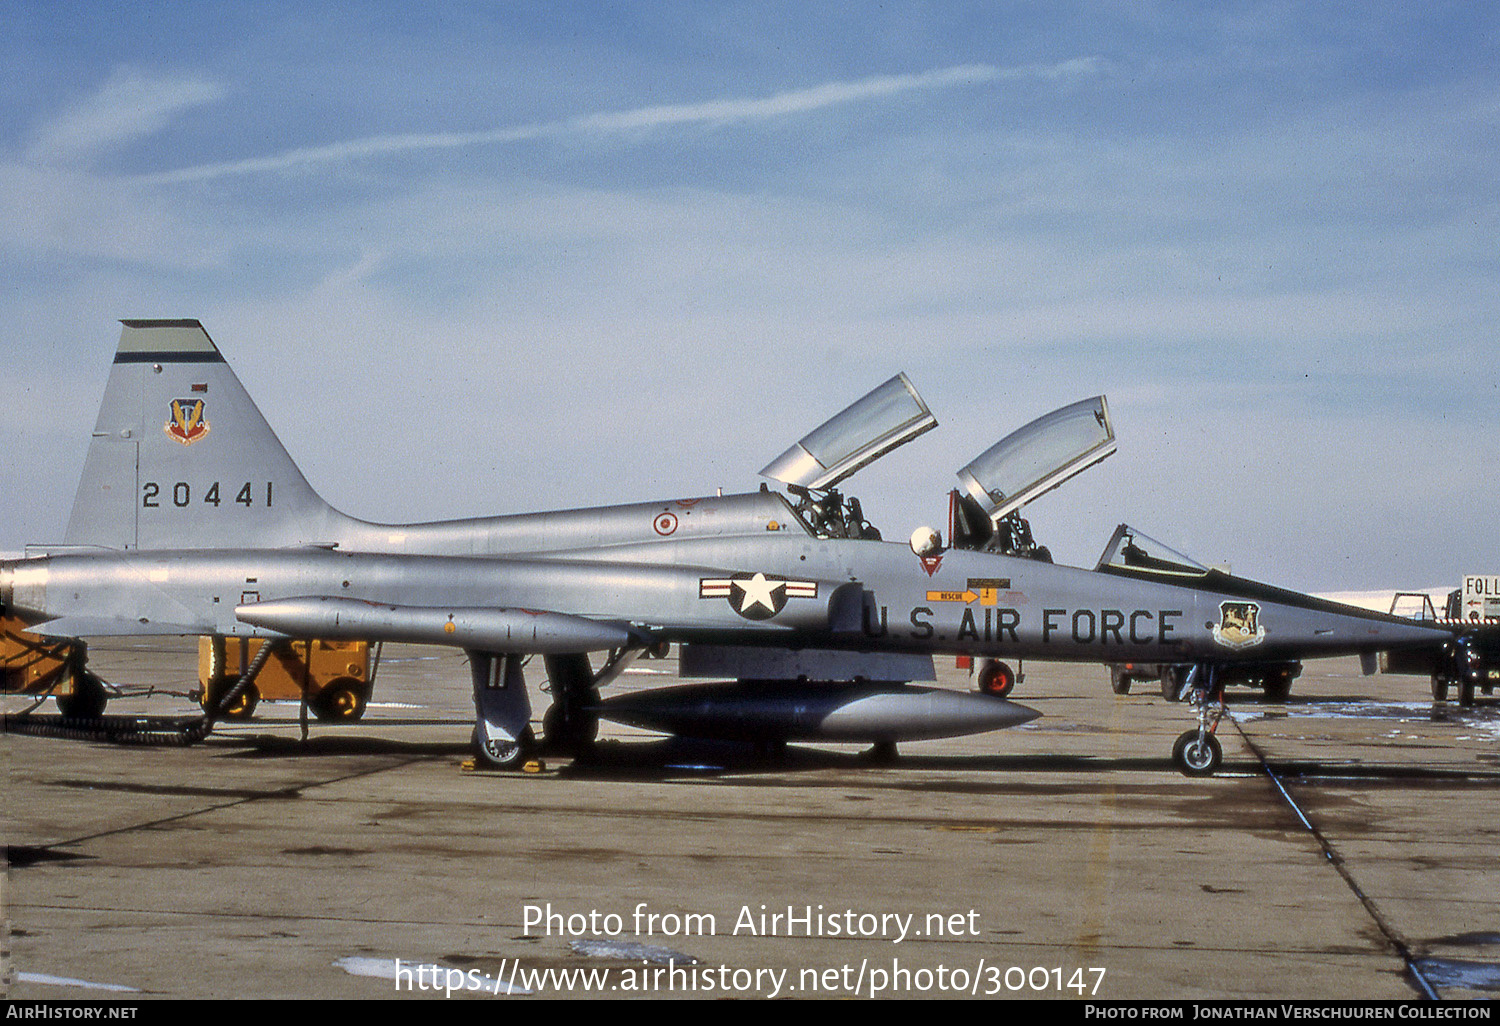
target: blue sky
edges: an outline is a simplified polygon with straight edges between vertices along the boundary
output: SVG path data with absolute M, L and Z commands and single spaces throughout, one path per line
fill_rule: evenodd
M 954 472 L 1002 435 L 1050 409 L 1101 391 L 1109 395 L 1121 446 L 1115 457 L 1027 509 L 1038 537 L 1066 561 L 1091 564 L 1118 521 L 1242 573 L 1308 589 L 1433 586 L 1500 569 L 1493 451 L 1500 434 L 1500 193 L 1496 184 L 1500 18 L 1486 5 L 1105 4 L 176 4 L 0 3 L 0 255 L 5 353 L 0 372 L 0 551 L 60 539 L 122 317 L 200 317 L 317 488 L 343 511 L 375 520 L 410 520 L 642 500 L 756 487 L 756 471 L 819 421 L 900 369 L 910 374 L 942 426 L 849 483 L 889 538 L 942 519 Z

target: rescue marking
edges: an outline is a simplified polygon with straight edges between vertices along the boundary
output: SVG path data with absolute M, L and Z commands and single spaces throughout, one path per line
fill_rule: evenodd
M 1000 578 L 968 578 L 966 591 L 926 591 L 926 599 L 930 602 L 956 602 L 969 604 L 979 599 L 981 606 L 997 606 L 1001 590 L 1010 588 L 1010 579 Z
M 1011 580 L 1007 578 L 969 578 L 967 582 L 969 591 L 976 592 L 982 606 L 994 606 L 998 605 L 1001 590 L 1009 590 L 1011 586 Z
M 929 591 L 925 594 L 928 602 L 948 602 L 971 603 L 980 597 L 977 593 L 970 591 L 959 592 L 953 591 Z

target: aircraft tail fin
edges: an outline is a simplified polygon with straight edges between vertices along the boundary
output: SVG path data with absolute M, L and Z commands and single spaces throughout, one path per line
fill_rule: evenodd
M 329 543 L 341 517 L 313 491 L 198 320 L 125 320 L 65 537 L 65 543 L 124 549 L 275 547 Z

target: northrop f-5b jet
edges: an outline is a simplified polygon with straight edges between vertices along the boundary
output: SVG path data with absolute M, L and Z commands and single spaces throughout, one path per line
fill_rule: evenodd
M 1114 431 L 1103 396 L 1050 413 L 1002 440 L 959 472 L 944 532 L 919 527 L 909 540 L 885 541 L 837 486 L 861 467 L 937 424 L 904 374 L 890 380 L 802 439 L 760 472 L 780 489 L 553 512 L 401 525 L 370 524 L 330 508 L 310 486 L 197 320 L 127 320 L 123 330 L 64 541 L 0 564 L 0 611 L 47 637 L 170 635 L 409 642 L 458 647 L 468 653 L 475 697 L 475 751 L 492 765 L 517 766 L 540 745 L 577 751 L 593 743 L 601 717 L 673 733 L 779 744 L 797 738 L 862 742 L 890 754 L 897 742 L 986 731 L 1027 721 L 1037 713 L 1004 698 L 1015 678 L 1001 659 L 1151 663 L 1181 674 L 1195 700 L 1199 723 L 1180 737 L 1173 756 L 1188 773 L 1211 773 L 1221 759 L 1215 732 L 1222 681 L 1249 666 L 1272 674 L 1306 657 L 1362 654 L 1447 640 L 1444 631 L 1212 572 L 1122 526 L 1095 569 L 1056 566 L 1018 513 L 1025 503 L 1115 451 Z M 636 653 L 679 644 L 681 675 L 703 682 L 606 698 L 601 693 Z M 973 693 L 931 686 L 934 655 L 987 659 Z M 539 654 L 550 679 L 551 703 L 536 737 L 522 663 Z M 254 662 L 236 688 L 254 683 Z

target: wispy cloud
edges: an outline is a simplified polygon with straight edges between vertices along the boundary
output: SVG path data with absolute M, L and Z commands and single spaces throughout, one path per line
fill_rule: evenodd
M 190 182 L 261 173 L 288 171 L 318 165 L 404 153 L 512 143 L 573 135 L 616 135 L 692 125 L 712 126 L 765 121 L 828 108 L 891 97 L 902 94 L 1029 79 L 1048 81 L 1099 73 L 1106 67 L 1101 58 L 1084 57 L 1051 64 L 1003 68 L 987 65 L 963 65 L 915 74 L 876 76 L 853 81 L 835 82 L 760 98 L 723 99 L 693 104 L 647 106 L 627 111 L 590 114 L 556 121 L 468 132 L 396 134 L 367 137 L 322 146 L 298 148 L 262 157 L 202 165 L 137 177 L 136 181 L 147 184 Z
M 64 164 L 88 158 L 103 150 L 160 131 L 182 110 L 219 101 L 225 94 L 224 86 L 204 78 L 154 76 L 120 68 L 98 91 L 43 128 L 27 151 L 28 161 L 38 164 Z

